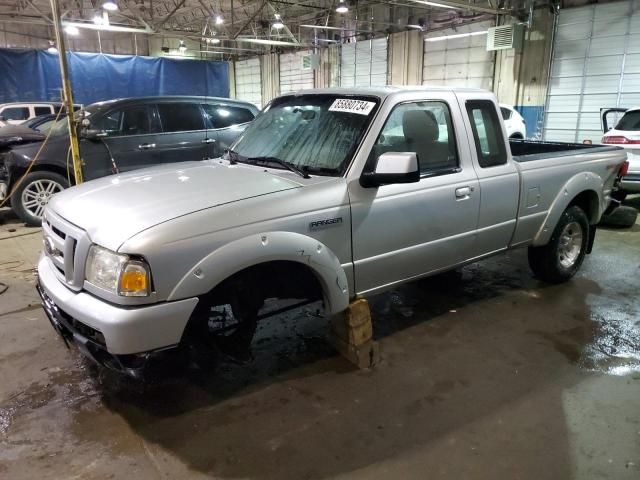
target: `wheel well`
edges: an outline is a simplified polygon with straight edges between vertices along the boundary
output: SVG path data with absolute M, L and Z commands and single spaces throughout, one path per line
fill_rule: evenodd
M 514 133 L 508 138 L 512 139 L 516 139 L 523 140 L 524 138 L 522 134 L 520 133 Z
M 323 291 L 322 286 L 318 278 L 311 268 L 301 263 L 293 261 L 271 261 L 249 267 L 233 275 L 214 288 L 210 293 L 221 291 L 225 292 L 236 291 L 241 287 L 257 294 L 263 300 L 269 298 L 287 298 L 306 299 L 314 301 L 323 299 Z
M 49 164 L 42 165 L 36 164 L 31 168 L 30 173 L 37 172 L 50 172 L 58 174 L 65 178 L 68 178 L 66 169 L 62 167 L 54 165 L 47 165 Z M 12 173 L 10 181 L 10 188 L 13 188 L 14 183 L 18 181 L 25 173 L 27 169 L 22 167 L 21 169 L 17 169 Z M 70 184 L 73 185 L 75 184 L 74 176 L 72 171 L 69 172 L 69 177 L 71 181 Z
M 570 203 L 569 206 L 578 206 L 584 211 L 588 218 L 590 224 L 595 224 L 597 220 L 597 216 L 599 207 L 599 200 L 598 196 L 595 191 L 591 190 L 586 190 L 577 195 Z

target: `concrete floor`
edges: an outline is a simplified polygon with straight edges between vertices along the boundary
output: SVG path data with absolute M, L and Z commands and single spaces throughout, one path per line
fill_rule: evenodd
M 186 372 L 151 386 L 141 387 L 89 366 L 76 352 L 66 350 L 41 311 L 35 294 L 33 269 L 41 241 L 38 229 L 26 229 L 0 211 L 0 271 L 0 315 L 0 479 L 196 478 L 351 479 L 640 479 L 640 223 L 627 230 L 599 230 L 594 251 L 575 280 L 560 286 L 545 285 L 530 277 L 524 250 L 464 268 L 461 275 L 450 274 L 417 282 L 371 299 L 375 333 L 382 345 L 382 362 L 372 370 L 357 371 L 335 354 L 327 342 L 328 322 L 309 308 L 265 322 L 254 344 L 255 361 L 244 367 L 227 362 L 209 376 Z

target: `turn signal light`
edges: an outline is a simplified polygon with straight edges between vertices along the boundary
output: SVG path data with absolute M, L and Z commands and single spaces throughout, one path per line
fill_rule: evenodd
M 602 143 L 605 144 L 640 144 L 640 140 L 631 140 L 623 136 L 604 136 L 602 139 Z
M 129 262 L 125 267 L 120 276 L 119 283 L 119 294 L 125 296 L 147 296 L 149 293 L 149 275 L 147 270 L 142 263 L 134 262 Z

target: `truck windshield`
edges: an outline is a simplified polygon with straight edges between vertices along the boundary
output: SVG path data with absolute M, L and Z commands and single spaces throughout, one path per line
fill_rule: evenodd
M 271 158 L 289 164 L 306 173 L 325 175 L 341 175 L 345 170 L 375 113 L 379 100 L 374 97 L 315 94 L 281 97 L 268 106 L 249 126 L 232 148 L 235 160 Z

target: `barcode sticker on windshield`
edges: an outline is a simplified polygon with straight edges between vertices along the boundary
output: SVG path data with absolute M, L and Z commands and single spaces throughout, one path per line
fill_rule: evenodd
M 328 110 L 330 111 L 359 114 L 362 115 L 367 115 L 371 112 L 376 103 L 367 101 L 351 99 L 336 99 Z

